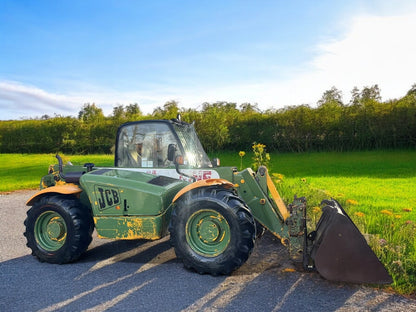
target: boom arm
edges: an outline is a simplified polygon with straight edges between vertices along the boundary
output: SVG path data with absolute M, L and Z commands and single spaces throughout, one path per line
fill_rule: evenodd
M 304 198 L 295 198 L 295 201 L 288 207 L 284 204 L 267 171 L 267 167 L 260 167 L 257 173 L 249 168 L 235 173 L 234 180 L 238 194 L 246 203 L 250 208 L 256 220 L 282 241 L 282 244 L 289 247 L 289 251 L 292 258 L 300 261 L 299 256 L 302 254 L 305 234 L 304 217 L 304 213 L 306 209 L 306 202 Z

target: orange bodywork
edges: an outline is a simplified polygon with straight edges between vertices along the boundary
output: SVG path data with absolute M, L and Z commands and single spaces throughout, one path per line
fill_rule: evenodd
M 74 194 L 78 194 L 82 192 L 82 189 L 78 186 L 74 184 L 70 183 L 67 184 L 59 185 L 58 185 L 46 188 L 38 192 L 29 199 L 26 204 L 28 206 L 32 206 L 35 200 L 40 196 L 44 194 L 51 193 L 66 194 L 64 195 Z
M 230 188 L 234 187 L 233 183 L 230 182 L 224 179 L 208 179 L 204 180 L 200 180 L 191 184 L 188 185 L 179 191 L 173 199 L 172 202 L 174 202 L 180 197 L 184 194 L 193 189 L 209 186 L 216 185 L 222 185 L 226 188 Z

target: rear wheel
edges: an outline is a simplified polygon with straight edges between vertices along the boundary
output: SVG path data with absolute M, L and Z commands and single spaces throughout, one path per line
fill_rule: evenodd
M 219 187 L 209 187 L 195 190 L 188 194 L 183 195 L 181 199 L 177 202 L 173 211 L 170 226 L 171 242 L 175 249 L 176 256 L 183 261 L 185 267 L 192 269 L 202 274 L 207 273 L 215 275 L 222 274 L 228 274 L 242 265 L 248 258 L 254 246 L 256 230 L 254 220 L 250 211 L 241 199 L 230 190 Z
M 27 239 L 27 245 L 32 251 L 32 255 L 36 256 L 41 262 L 58 263 L 66 263 L 74 261 L 87 249 L 92 239 L 93 221 L 88 209 L 82 205 L 78 199 L 72 197 L 60 195 L 53 195 L 43 197 L 36 202 L 27 212 L 27 217 L 24 223 L 26 227 L 25 235 Z

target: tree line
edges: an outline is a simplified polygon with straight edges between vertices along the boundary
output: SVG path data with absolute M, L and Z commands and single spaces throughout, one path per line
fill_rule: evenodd
M 365 87 L 361 90 L 354 88 L 351 93 L 351 100 L 347 103 L 343 103 L 341 91 L 334 87 L 325 91 L 315 107 L 306 104 L 262 111 L 258 108 L 258 104 L 246 103 L 239 105 L 232 102 L 203 103 L 201 110 L 180 108 L 178 102 L 170 101 L 157 108 L 150 114 L 142 114 L 138 103 L 114 106 L 112 116 L 104 116 L 102 109 L 92 103 L 84 104 L 77 117 L 51 116 L 45 115 L 38 119 L 5 121 L 0 121 L 0 153 L 49 153 L 62 152 L 70 154 L 105 153 L 113 153 L 117 128 L 124 122 L 148 119 L 173 119 L 180 112 L 184 121 L 193 122 L 203 145 L 208 152 L 227 150 L 249 150 L 254 142 L 261 142 L 267 146 L 268 151 L 293 152 L 365 150 L 379 149 L 416 148 L 416 83 L 403 97 L 382 102 L 378 85 Z

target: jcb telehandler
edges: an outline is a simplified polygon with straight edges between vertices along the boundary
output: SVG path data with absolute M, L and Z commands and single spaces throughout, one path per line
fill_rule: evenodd
M 302 264 L 305 270 L 316 270 L 326 279 L 345 282 L 380 284 L 391 283 L 392 279 L 366 242 L 364 238 L 338 202 L 332 199 L 324 201 L 323 213 L 315 230 L 309 233 L 306 226 L 306 198 L 296 198 L 287 207 L 279 195 L 265 167 L 260 167 L 256 173 L 249 168 L 242 171 L 232 167 L 220 167 L 217 159 L 210 161 L 201 145 L 193 125 L 182 121 L 179 117 L 173 120 L 150 120 L 127 123 L 119 127 L 116 139 L 115 162 L 114 167 L 104 168 L 88 163 L 83 166 L 63 165 L 61 158 L 57 155 L 59 165 L 50 166 L 48 174 L 41 179 L 40 191 L 28 200 L 29 209 L 25 220 L 27 245 L 40 261 L 60 264 L 75 261 L 89 247 L 94 227 L 100 238 L 117 239 L 159 239 L 169 234 L 177 257 L 183 261 L 185 267 L 201 273 L 217 274 L 228 274 L 242 265 L 248 258 L 254 246 L 257 231 L 265 228 L 278 237 L 289 250 L 291 257 Z

